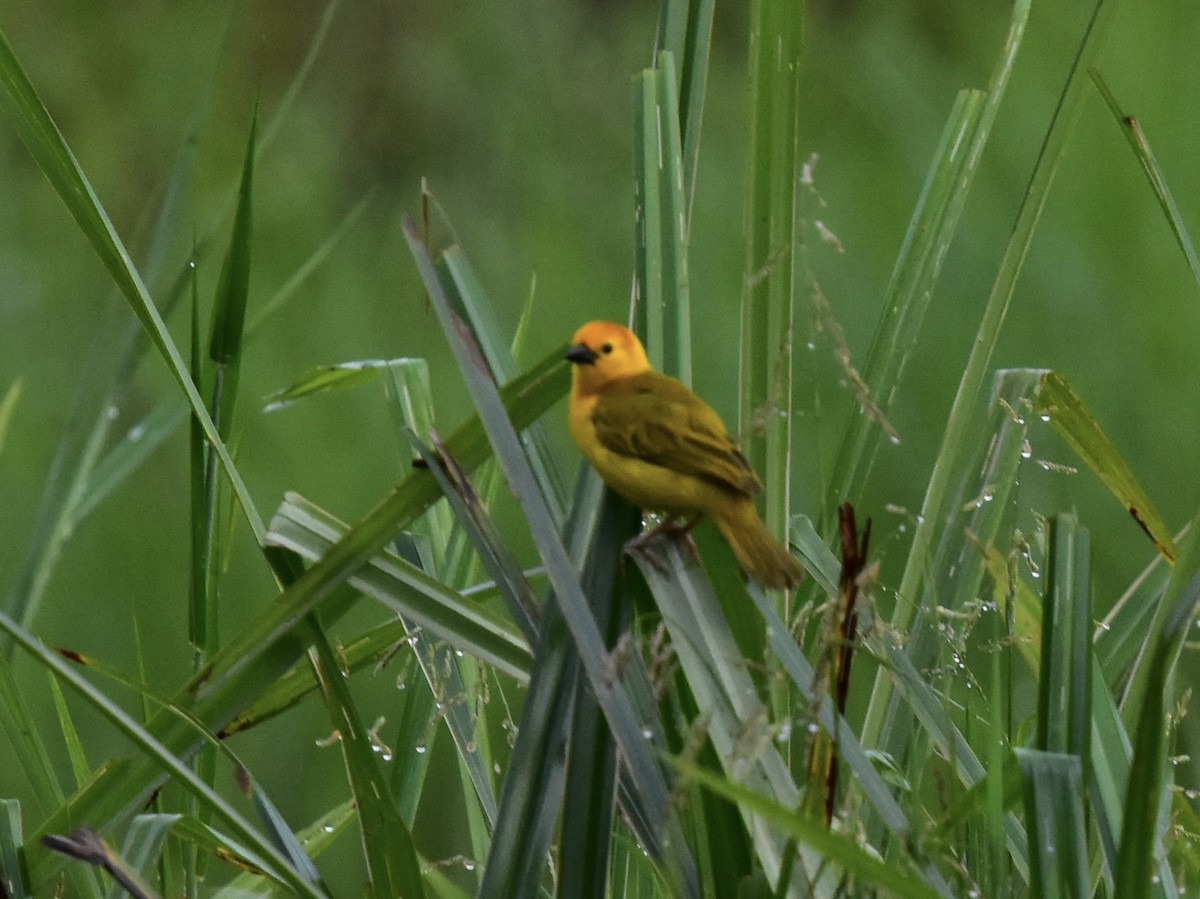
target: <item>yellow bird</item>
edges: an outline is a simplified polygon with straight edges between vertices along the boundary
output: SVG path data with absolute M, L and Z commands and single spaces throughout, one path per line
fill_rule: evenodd
M 636 334 L 623 326 L 609 321 L 593 321 L 579 328 L 565 357 L 574 365 L 569 407 L 569 427 L 575 442 L 606 483 L 627 500 L 641 509 L 689 519 L 682 529 L 686 534 L 705 513 L 713 518 L 746 573 L 764 587 L 785 589 L 797 585 L 805 573 L 801 564 L 773 536 L 758 515 L 753 496 L 762 486 L 716 412 L 680 381 L 654 371 Z

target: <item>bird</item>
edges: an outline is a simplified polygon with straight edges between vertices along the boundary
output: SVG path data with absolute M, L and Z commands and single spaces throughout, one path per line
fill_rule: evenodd
M 772 534 L 758 514 L 754 498 L 762 485 L 717 412 L 679 380 L 654 370 L 638 337 L 629 329 L 615 322 L 598 320 L 586 323 L 575 332 L 565 358 L 573 365 L 568 417 L 570 433 L 580 450 L 608 486 L 636 507 L 668 516 L 661 526 L 632 540 L 629 549 L 663 529 L 688 534 L 705 514 L 713 519 L 746 574 L 765 588 L 792 589 L 804 576 L 804 567 Z

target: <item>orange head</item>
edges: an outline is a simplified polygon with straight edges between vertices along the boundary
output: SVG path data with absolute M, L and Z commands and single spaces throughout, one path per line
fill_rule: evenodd
M 574 392 L 584 394 L 594 393 L 612 381 L 649 371 L 651 367 L 642 344 L 632 331 L 618 323 L 597 320 L 587 323 L 576 331 L 566 357 L 574 365 L 573 378 Z

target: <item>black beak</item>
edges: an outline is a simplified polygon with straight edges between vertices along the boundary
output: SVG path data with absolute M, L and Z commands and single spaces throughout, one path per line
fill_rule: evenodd
M 585 343 L 580 343 L 571 346 L 564 357 L 569 361 L 575 364 L 594 364 L 599 355 L 593 351 Z

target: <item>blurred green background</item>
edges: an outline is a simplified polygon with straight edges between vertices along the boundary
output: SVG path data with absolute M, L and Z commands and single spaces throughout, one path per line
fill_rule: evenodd
M 367 195 L 366 211 L 298 295 L 256 335 L 244 362 L 237 459 L 261 511 L 268 517 L 285 490 L 296 490 L 350 521 L 363 514 L 408 465 L 376 390 L 363 388 L 265 415 L 255 403 L 316 365 L 376 357 L 425 356 L 431 362 L 444 432 L 468 414 L 465 396 L 399 234 L 400 216 L 418 212 L 422 177 L 447 214 L 503 321 L 513 327 L 532 292 L 535 312 L 524 361 L 537 359 L 590 317 L 625 318 L 633 262 L 631 76 L 650 61 L 658 9 L 653 2 L 384 3 L 342 2 L 296 101 L 261 154 L 256 177 L 252 314 Z M 8 0 L 0 24 L 138 262 L 176 160 L 192 128 L 198 136 L 196 166 L 162 270 L 148 280 L 157 297 L 184 266 L 195 236 L 223 243 L 253 109 L 270 122 L 327 12 L 318 2 L 120 3 Z M 1061 369 L 1086 399 L 1175 529 L 1197 508 L 1198 393 L 1199 291 L 1116 122 L 1094 94 L 1070 146 L 1010 309 L 996 364 Z M 801 155 L 818 154 L 819 217 L 844 249 L 811 235 L 809 262 L 857 359 L 866 354 L 894 259 L 956 90 L 986 85 L 1008 21 L 1005 4 L 816 2 L 809 4 Z M 53 454 L 75 403 L 87 403 L 110 367 L 111 336 L 133 319 L 74 224 L 9 129 L 0 126 L 0 394 L 19 378 L 23 388 L 0 458 L 0 595 L 9 595 L 28 545 Z M 904 557 L 906 510 L 918 509 L 951 400 L 1034 159 L 1092 4 L 1036 1 L 1016 71 L 892 418 L 903 440 L 883 450 L 863 514 L 873 516 L 887 589 L 889 553 Z M 40 638 L 132 666 L 136 615 L 152 680 L 168 693 L 186 674 L 187 453 L 183 429 L 71 537 L 33 627 Z M 738 305 L 743 274 L 742 209 L 748 122 L 746 9 L 719 3 L 691 245 L 697 390 L 735 421 Z M 1189 225 L 1200 210 L 1199 6 L 1185 0 L 1127 7 L 1101 68 L 1119 101 L 1141 121 Z M 1099 615 L 1153 556 L 1148 540 L 1091 474 L 1044 473 L 1031 466 L 1019 500 L 1025 528 L 1034 512 L 1077 510 L 1093 534 Z M 325 715 L 315 707 L 281 722 L 277 745 L 238 746 L 285 813 L 326 806 L 346 794 L 337 750 L 316 748 Z M 244 534 L 223 587 L 227 634 L 272 597 L 272 584 Z M 817 344 L 822 445 L 832 448 L 854 398 L 840 381 L 828 342 Z M 115 416 L 128 427 L 172 388 L 158 360 L 148 361 Z M 21 663 L 18 670 L 52 733 L 44 675 Z M 376 678 L 363 714 L 387 714 L 392 672 Z M 579 464 L 558 415 L 548 423 L 568 474 Z M 1047 429 L 1033 456 L 1078 465 Z M 89 732 L 92 763 L 120 749 L 100 726 Z M 220 251 L 200 262 L 201 295 L 212 295 Z M 0 796 L 24 795 L 20 778 L 0 764 Z M 422 851 L 436 859 L 440 828 L 416 828 Z M 170 320 L 178 342 L 187 346 L 183 308 Z M 818 516 L 818 497 L 799 495 L 797 511 Z M 290 764 L 271 767 L 284 746 Z

